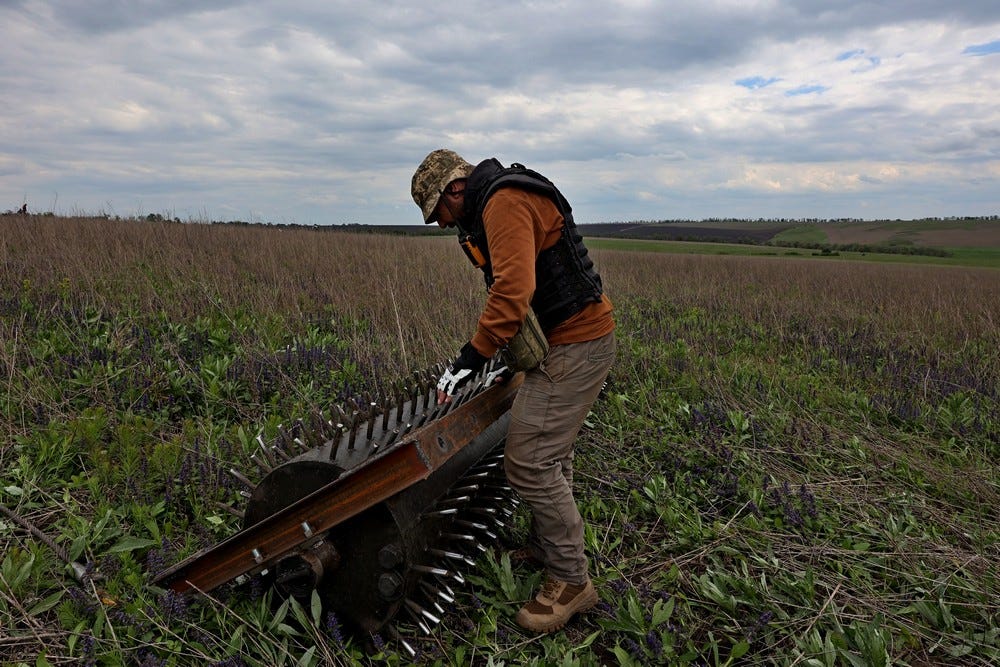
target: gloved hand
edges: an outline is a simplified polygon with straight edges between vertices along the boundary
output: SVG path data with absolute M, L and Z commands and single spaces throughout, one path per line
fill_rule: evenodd
M 488 358 L 480 354 L 470 343 L 466 343 L 462 348 L 458 357 L 443 374 L 437 383 L 437 400 L 438 404 L 449 402 L 456 392 L 474 376 L 487 362 Z
M 484 380 L 484 385 L 501 384 L 508 382 L 516 374 L 505 365 L 495 368 L 494 370 L 487 374 Z

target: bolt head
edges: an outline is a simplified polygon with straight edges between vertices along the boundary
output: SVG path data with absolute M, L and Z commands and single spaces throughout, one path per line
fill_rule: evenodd
M 383 569 L 392 569 L 397 567 L 403 563 L 404 557 L 402 550 L 398 544 L 387 544 L 381 548 L 378 554 L 378 562 Z
M 378 584 L 378 590 L 380 597 L 387 601 L 392 601 L 397 599 L 401 596 L 403 587 L 403 580 L 397 573 L 384 573 L 379 577 Z

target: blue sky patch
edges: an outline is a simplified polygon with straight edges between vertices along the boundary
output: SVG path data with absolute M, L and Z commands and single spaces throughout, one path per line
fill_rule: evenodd
M 881 58 L 877 56 L 869 56 L 861 61 L 858 66 L 854 67 L 851 71 L 853 73 L 861 73 L 870 71 L 880 66 L 881 62 Z
M 780 79 L 775 77 L 767 78 L 759 76 L 755 76 L 736 80 L 735 84 L 751 90 L 761 89 L 779 81 Z
M 819 94 L 829 90 L 829 86 L 815 85 L 803 85 L 785 92 L 785 96 L 790 96 L 788 97 L 810 94 Z
M 844 61 L 861 55 L 864 53 L 864 49 L 854 49 L 842 53 L 834 58 L 838 61 Z
M 1000 40 L 994 40 L 994 41 L 982 44 L 969 46 L 964 49 L 962 53 L 965 55 L 970 55 L 979 56 L 1000 53 Z

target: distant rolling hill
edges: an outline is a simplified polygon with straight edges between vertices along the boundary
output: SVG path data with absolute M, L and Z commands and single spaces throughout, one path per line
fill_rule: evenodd
M 808 247 L 835 247 L 862 246 L 884 249 L 909 250 L 956 248 L 1000 248 L 1000 218 L 993 216 L 986 218 L 950 218 L 944 219 L 860 221 L 728 220 L 612 222 L 580 224 L 579 228 L 584 237 L 655 240 L 709 242 Z M 453 235 L 454 231 L 442 231 L 435 225 L 388 225 L 380 226 L 352 224 L 332 227 L 336 230 L 373 232 L 408 235 Z

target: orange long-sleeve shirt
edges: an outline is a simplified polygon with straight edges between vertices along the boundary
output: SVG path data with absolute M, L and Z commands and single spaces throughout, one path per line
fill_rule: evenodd
M 492 195 L 483 213 L 483 220 L 492 266 L 494 281 L 471 342 L 478 352 L 488 357 L 506 344 L 518 330 L 525 317 L 535 290 L 535 263 L 540 252 L 554 245 L 560 237 L 563 219 L 555 204 L 543 195 L 515 188 L 503 188 Z M 612 302 L 603 294 L 601 301 L 590 304 L 549 332 L 547 336 L 550 346 L 598 339 L 614 330 L 615 324 L 612 314 Z

